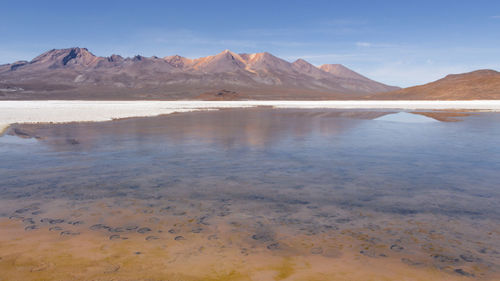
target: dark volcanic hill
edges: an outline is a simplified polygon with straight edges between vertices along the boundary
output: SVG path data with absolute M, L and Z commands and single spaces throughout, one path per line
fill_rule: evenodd
M 97 57 L 84 48 L 70 48 L 49 51 L 29 61 L 22 61 L 0 66 L 0 99 L 191 99 L 195 98 L 216 99 L 223 95 L 229 99 L 346 99 L 357 98 L 371 94 L 395 90 L 399 88 L 382 84 L 369 79 L 341 65 L 324 65 L 319 68 L 301 59 L 291 63 L 267 53 L 245 54 L 237 54 L 227 50 L 213 56 L 191 59 L 175 55 L 162 58 L 137 56 L 130 58 L 124 58 L 118 55 L 107 57 Z
M 479 70 L 461 74 L 451 74 L 441 79 L 427 84 L 398 90 L 391 92 L 376 94 L 368 97 L 372 99 L 386 99 L 409 100 L 461 100 L 500 99 L 500 72 L 492 70 Z

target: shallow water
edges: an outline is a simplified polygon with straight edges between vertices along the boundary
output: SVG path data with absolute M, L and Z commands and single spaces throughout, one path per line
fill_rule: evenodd
M 418 115 L 418 122 L 404 114 L 401 120 L 385 111 L 232 109 L 213 112 L 192 112 L 152 118 L 139 118 L 99 123 L 78 123 L 58 125 L 15 125 L 0 140 L 0 269 L 6 279 L 67 278 L 77 279 L 230 280 L 394 280 L 494 279 L 499 277 L 500 257 L 500 156 L 500 113 L 475 113 L 459 122 L 424 122 L 426 117 Z

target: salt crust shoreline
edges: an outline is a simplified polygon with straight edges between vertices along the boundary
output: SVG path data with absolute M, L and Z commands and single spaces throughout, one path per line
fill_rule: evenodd
M 390 109 L 413 110 L 447 110 L 458 109 L 465 110 L 500 111 L 500 100 L 441 101 L 406 101 L 402 100 L 392 101 L 290 101 L 157 101 L 103 101 L 49 100 L 47 101 L 0 101 L 0 135 L 10 124 L 19 123 L 57 123 L 80 122 L 94 122 L 133 117 L 148 117 L 179 112 L 186 112 L 204 110 L 213 110 L 227 108 L 245 108 L 261 106 L 268 106 L 276 108 L 292 108 L 317 109 L 321 108 L 342 109 Z

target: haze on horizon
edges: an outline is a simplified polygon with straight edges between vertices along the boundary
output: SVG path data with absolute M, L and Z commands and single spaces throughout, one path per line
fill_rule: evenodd
M 0 64 L 9 63 L 19 60 L 30 60 L 39 54 L 53 48 L 86 47 L 97 55 L 108 56 L 114 53 L 126 56 L 142 55 L 147 56 L 156 55 L 160 57 L 177 54 L 188 57 L 202 57 L 228 49 L 240 53 L 252 53 L 266 51 L 291 61 L 301 57 L 316 65 L 340 63 L 370 78 L 387 84 L 405 87 L 430 82 L 451 73 L 458 73 L 487 68 L 500 70 L 500 3 L 496 1 L 421 1 L 414 3 L 388 0 L 378 3 L 373 1 L 254 1 L 250 4 L 243 4 L 232 1 L 185 1 L 181 2 L 137 1 L 92 1 L 77 4 L 65 1 L 7 1 L 1 5 L 3 12 L 0 18 Z

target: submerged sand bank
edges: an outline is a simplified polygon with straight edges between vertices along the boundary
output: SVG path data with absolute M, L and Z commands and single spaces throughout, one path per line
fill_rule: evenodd
M 460 242 L 435 230 L 436 223 L 462 226 L 471 222 L 452 220 L 448 222 L 425 215 L 415 216 L 410 220 L 378 213 L 351 214 L 351 219 L 346 221 L 348 213 L 330 206 L 322 211 L 302 206 L 291 207 L 303 215 L 293 215 L 294 222 L 307 217 L 307 221 L 314 219 L 321 223 L 312 228 L 312 224 L 282 223 L 292 218 L 281 218 L 277 225 L 273 209 L 266 208 L 270 202 L 225 202 L 218 200 L 164 200 L 155 201 L 129 198 L 95 200 L 75 202 L 58 199 L 43 203 L 0 199 L 0 212 L 11 211 L 9 217 L 0 217 L 0 271 L 6 280 L 237 280 L 245 281 L 300 280 L 415 280 L 499 280 L 495 265 L 497 260 L 487 247 L 491 243 L 481 244 L 482 252 L 469 253 Z M 327 220 L 336 221 L 331 227 L 323 227 Z M 331 218 L 317 218 L 327 210 Z M 254 218 L 250 210 L 262 210 Z
M 277 108 L 322 108 L 345 109 L 454 109 L 472 110 L 500 111 L 500 100 L 477 100 L 475 101 L 0 101 L 0 133 L 13 123 L 55 123 L 78 122 L 108 121 L 114 119 L 133 117 L 144 117 L 181 112 L 186 112 L 200 110 L 210 110 L 224 108 L 244 108 L 260 106 L 271 106 Z

